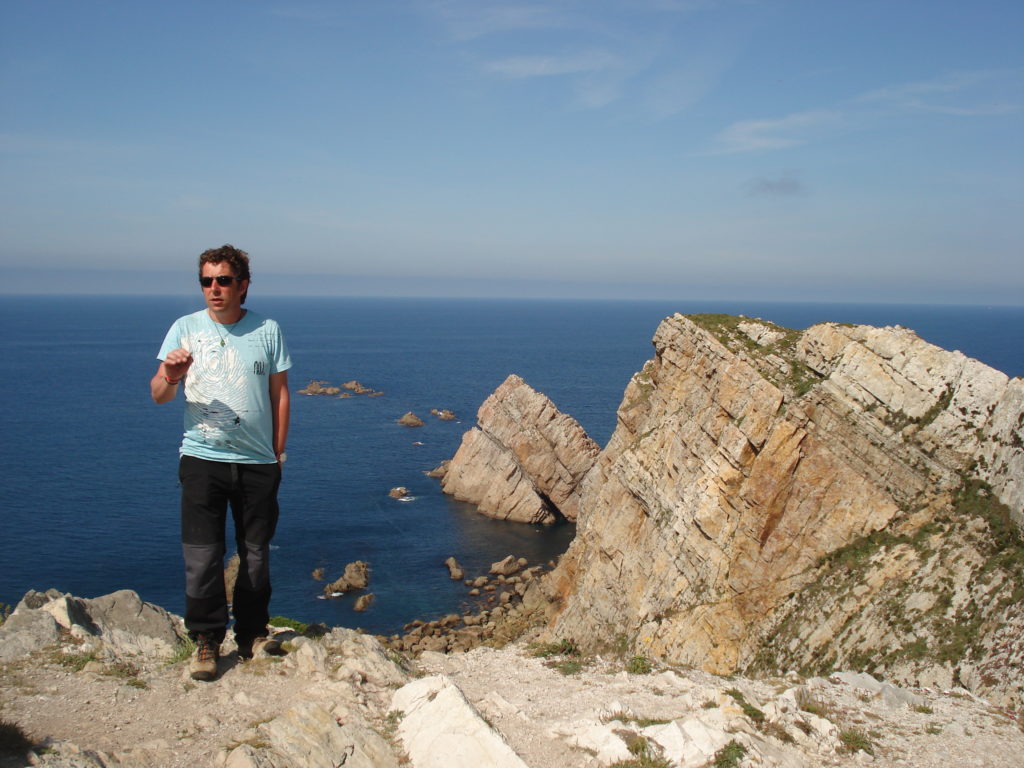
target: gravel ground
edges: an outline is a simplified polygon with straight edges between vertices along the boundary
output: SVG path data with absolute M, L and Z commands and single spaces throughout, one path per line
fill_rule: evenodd
M 135 670 L 91 664 L 76 672 L 54 652 L 0 668 L 0 720 L 17 724 L 37 742 L 66 742 L 113 757 L 114 764 L 178 768 L 219 765 L 229 748 L 256 737 L 255 726 L 281 714 L 306 698 L 318 682 L 281 659 L 265 658 L 241 664 L 226 646 L 219 678 L 210 684 L 188 680 L 186 661 L 172 665 L 156 662 Z M 786 689 L 805 682 L 795 677 L 764 680 L 726 679 L 691 670 L 654 670 L 648 674 L 627 674 L 621 661 L 585 658 L 580 672 L 565 675 L 550 665 L 564 659 L 535 657 L 531 648 L 521 642 L 499 650 L 483 648 L 449 656 L 427 652 L 415 663 L 420 674 L 446 674 L 532 768 L 594 768 L 593 756 L 565 739 L 584 721 L 600 722 L 619 712 L 653 720 L 672 720 L 700 710 L 702 701 L 722 700 L 728 689 L 740 689 L 752 705 L 764 707 Z M 843 729 L 855 729 L 867 735 L 873 752 L 804 755 L 807 766 L 876 765 L 927 768 L 1024 766 L 1024 732 L 1013 717 L 964 691 L 914 690 L 922 703 L 892 707 L 867 691 L 844 683 L 822 681 L 810 683 L 826 717 Z M 24 765 L 24 761 L 0 757 L 0 768 Z

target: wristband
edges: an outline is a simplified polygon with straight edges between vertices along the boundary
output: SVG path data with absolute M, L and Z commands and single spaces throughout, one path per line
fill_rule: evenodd
M 176 385 L 180 383 L 181 379 L 171 379 L 165 375 L 164 378 L 167 383 L 171 385 Z

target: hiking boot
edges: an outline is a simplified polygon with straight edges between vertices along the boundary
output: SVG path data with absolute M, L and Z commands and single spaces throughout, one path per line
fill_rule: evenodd
M 242 659 L 250 659 L 257 655 L 283 655 L 284 653 L 280 641 L 270 637 L 265 636 L 261 636 L 250 640 L 238 640 L 238 656 Z
M 190 675 L 192 679 L 202 681 L 211 681 L 216 677 L 219 652 L 219 644 L 211 636 L 201 634 L 196 637 L 195 643 L 196 647 L 190 665 Z

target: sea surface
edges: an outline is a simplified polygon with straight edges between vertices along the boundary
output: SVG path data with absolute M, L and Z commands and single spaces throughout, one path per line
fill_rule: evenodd
M 675 312 L 737 312 L 797 329 L 825 320 L 911 327 L 929 342 L 961 351 L 1013 376 L 1024 376 L 1024 308 L 668 301 L 636 302 L 314 298 L 260 298 L 254 294 L 249 305 L 281 322 L 294 360 L 289 386 L 293 392 L 315 378 L 339 384 L 354 378 L 385 395 L 344 399 L 293 395 L 292 423 L 281 495 L 282 515 L 273 551 L 273 614 L 390 634 L 414 618 L 434 618 L 464 606 L 467 590 L 449 579 L 443 560 L 454 554 L 473 576 L 509 553 L 542 563 L 564 551 L 575 532 L 572 524 L 546 528 L 490 520 L 440 493 L 438 482 L 422 474 L 453 455 L 481 403 L 510 373 L 517 373 L 579 421 L 597 442 L 605 445 L 615 426 L 615 412 L 630 376 L 652 355 L 650 340 L 661 319 Z M 0 394 L 3 402 L 0 573 L 0 602 L 14 605 L 27 590 L 53 588 L 90 598 L 126 587 L 178 614 L 183 608 L 176 469 L 182 418 L 181 401 L 156 406 L 147 390 L 161 340 L 174 318 L 203 307 L 199 297 L 0 296 Z M 311 573 L 319 567 L 333 580 L 357 558 L 370 563 L 374 605 L 364 613 L 353 612 L 354 595 L 325 601 Z M 414 430 L 394 423 L 407 410 L 422 416 L 426 426 Z M 391 500 L 388 490 L 400 484 L 412 490 L 412 501 Z M 428 415 L 431 408 L 455 410 L 458 420 L 446 423 Z

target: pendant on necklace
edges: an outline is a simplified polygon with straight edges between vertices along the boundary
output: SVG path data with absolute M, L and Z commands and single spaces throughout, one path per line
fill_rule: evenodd
M 223 347 L 225 346 L 225 339 L 222 338 L 220 341 L 220 346 Z

